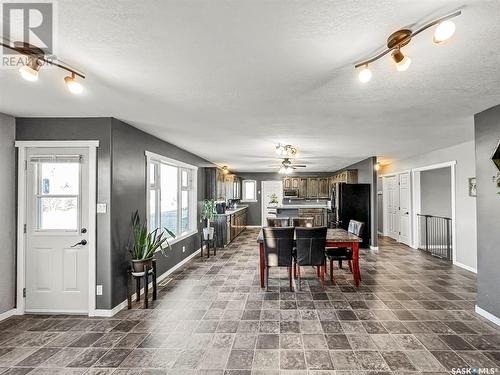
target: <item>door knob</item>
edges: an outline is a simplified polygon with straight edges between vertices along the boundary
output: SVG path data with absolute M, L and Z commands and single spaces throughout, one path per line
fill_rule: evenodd
M 77 243 L 70 247 L 75 247 L 79 245 L 82 245 L 83 246 L 87 244 L 87 241 L 85 239 L 81 240 L 81 241 Z

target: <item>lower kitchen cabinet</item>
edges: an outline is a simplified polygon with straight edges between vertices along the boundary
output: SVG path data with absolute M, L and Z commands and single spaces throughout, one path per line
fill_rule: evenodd
M 217 215 L 216 223 L 217 243 L 217 247 L 222 247 L 226 246 L 245 230 L 247 223 L 247 208 L 245 207 L 233 212 L 229 212 L 225 214 L 221 214 Z

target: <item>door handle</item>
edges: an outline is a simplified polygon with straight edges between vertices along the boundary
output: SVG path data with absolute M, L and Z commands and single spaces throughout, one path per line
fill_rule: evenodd
M 81 241 L 77 243 L 70 247 L 73 247 L 71 248 L 78 246 L 78 245 L 82 245 L 83 246 L 87 244 L 87 241 L 84 239 L 81 240 Z

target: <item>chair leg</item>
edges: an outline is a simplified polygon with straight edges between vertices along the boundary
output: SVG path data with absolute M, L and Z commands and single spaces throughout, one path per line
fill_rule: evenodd
M 289 278 L 289 283 L 290 291 L 293 292 L 294 290 L 293 291 L 292 278 L 292 266 L 290 266 L 289 268 L 288 266 Z
M 338 261 L 339 267 L 341 270 L 342 268 L 342 260 L 340 260 Z
M 270 267 L 266 266 L 266 291 L 269 291 L 268 287 L 269 285 L 269 268 Z
M 298 288 L 301 292 L 302 289 L 301 288 L 301 270 L 300 265 L 297 265 L 298 271 Z
M 352 261 L 350 260 L 349 259 L 348 263 L 351 274 L 353 271 L 352 265 Z
M 333 260 L 330 260 L 330 281 L 332 286 L 334 284 L 333 269 L 334 268 L 333 265 Z
M 320 276 L 322 289 L 325 290 L 325 268 L 323 264 L 320 268 Z
M 315 267 L 317 268 L 317 276 L 320 277 L 320 266 Z
M 293 269 L 294 275 L 295 280 L 297 277 L 297 266 L 296 261 L 294 261 Z

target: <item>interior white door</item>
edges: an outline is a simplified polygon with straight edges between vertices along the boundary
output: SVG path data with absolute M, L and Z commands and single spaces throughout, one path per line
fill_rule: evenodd
M 410 193 L 410 175 L 408 172 L 399 174 L 399 237 L 399 242 L 403 243 L 410 246 L 410 235 L 411 231 L 410 220 L 410 202 L 411 198 Z
M 282 202 L 283 196 L 283 186 L 282 181 L 263 181 L 262 184 L 262 226 L 266 226 L 267 224 L 266 218 L 272 214 L 271 211 L 273 210 L 268 208 L 273 194 L 276 194 L 279 204 L 283 203 Z
M 386 216 L 388 224 L 388 236 L 392 238 L 397 240 L 399 235 L 398 219 L 399 197 L 399 193 L 397 185 L 397 176 L 384 177 L 384 186 L 386 186 L 386 194 L 387 200 L 386 211 Z
M 88 240 L 88 182 L 89 174 L 88 149 L 84 148 L 27 148 L 26 200 L 27 204 L 25 278 L 26 295 L 25 312 L 88 313 L 89 277 L 88 267 L 89 263 Z

